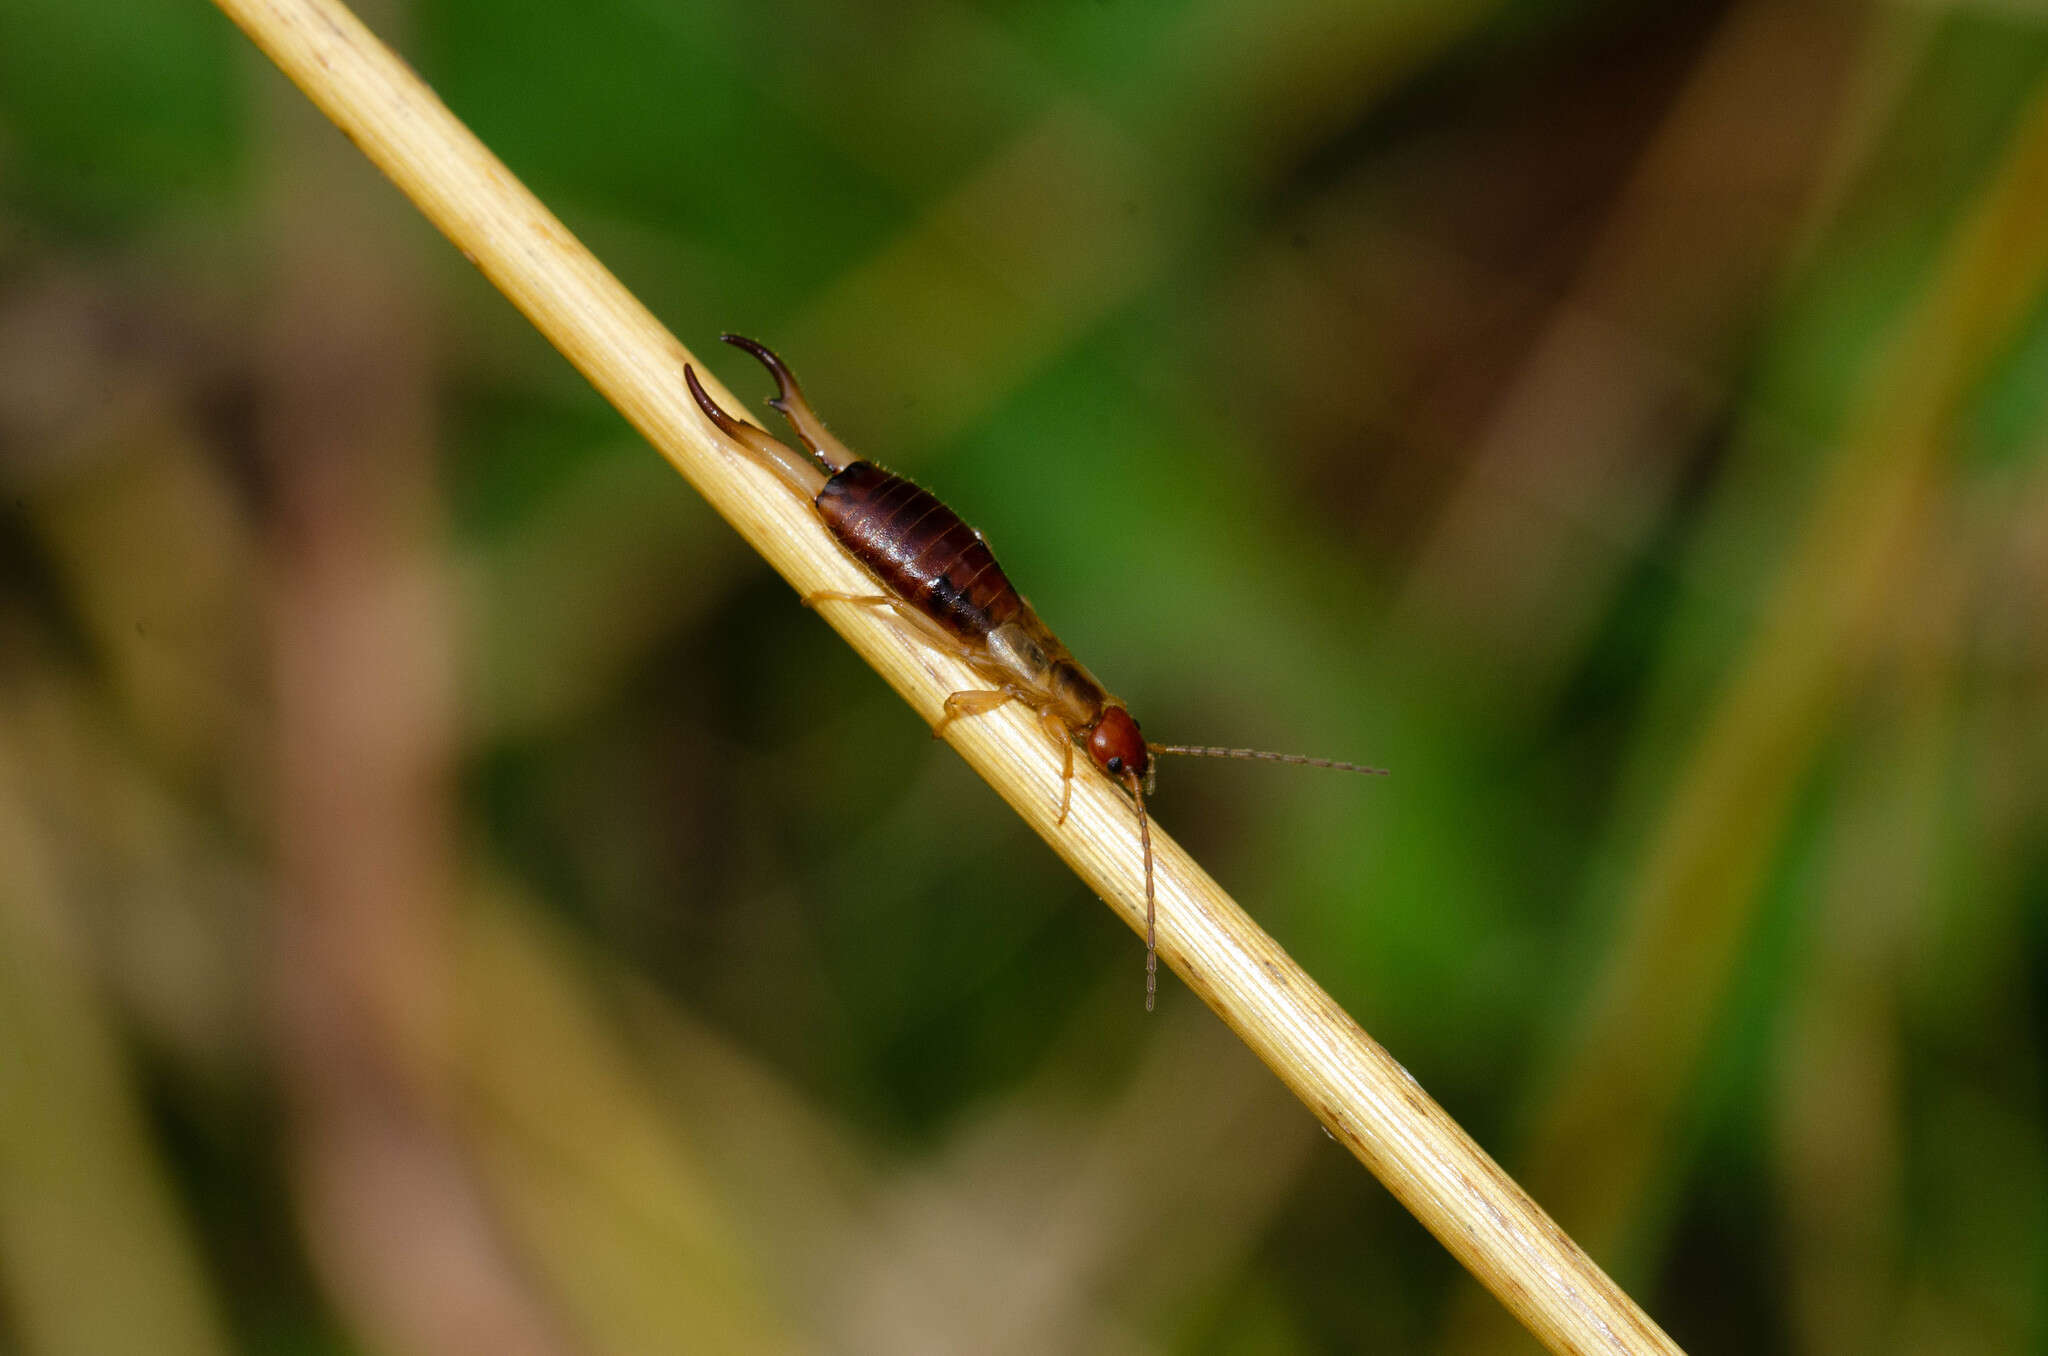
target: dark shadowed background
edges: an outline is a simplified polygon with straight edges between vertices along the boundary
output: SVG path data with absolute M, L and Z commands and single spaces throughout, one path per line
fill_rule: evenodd
M 1701 1352 L 2044 1351 L 2048 1332 L 2048 10 L 2037 4 L 1343 0 L 690 0 L 375 2 L 363 15 L 688 345 L 751 398 L 767 383 L 714 336 L 735 329 L 780 348 L 846 442 L 933 488 L 982 530 L 1049 623 L 1162 739 L 1279 748 L 1385 764 L 1389 779 L 1189 761 L 1162 770 L 1155 813 L 1684 1345 Z M 1516 1351 L 1529 1339 L 1177 982 L 1145 1017 L 1140 945 L 203 0 L 0 0 L 0 1350 L 45 1353 Z

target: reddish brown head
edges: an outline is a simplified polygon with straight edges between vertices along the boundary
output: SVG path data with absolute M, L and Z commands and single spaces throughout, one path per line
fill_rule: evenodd
M 1106 705 L 1088 734 L 1087 750 L 1091 758 L 1107 773 L 1118 780 L 1134 777 L 1142 784 L 1149 772 L 1149 752 L 1134 718 L 1120 705 Z

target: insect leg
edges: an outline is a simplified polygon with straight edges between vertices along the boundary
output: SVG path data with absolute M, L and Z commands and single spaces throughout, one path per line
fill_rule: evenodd
M 994 689 L 972 689 L 954 692 L 945 700 L 943 717 L 933 728 L 932 734 L 934 739 L 940 738 L 948 725 L 958 718 L 982 715 L 994 710 L 1013 699 L 1025 699 L 1028 694 L 1012 685 Z
M 1070 728 L 1064 719 L 1051 707 L 1040 707 L 1037 712 L 1043 729 L 1062 749 L 1064 758 L 1061 807 L 1056 826 L 1063 825 L 1070 808 L 1074 760 L 1074 742 Z
M 929 647 L 954 656 L 974 666 L 981 657 L 980 652 L 947 633 L 903 600 L 890 595 L 878 594 L 855 594 L 836 591 L 825 591 L 804 596 L 802 601 L 805 606 L 814 608 L 818 603 L 835 601 L 891 609 L 893 622 L 900 633 Z
M 986 654 L 956 639 L 903 600 L 890 595 L 825 591 L 804 596 L 806 607 L 833 601 L 892 610 L 889 619 L 905 636 L 957 657 L 997 687 L 956 691 L 947 697 L 941 718 L 932 729 L 933 739 L 941 738 L 945 729 L 956 719 L 984 714 L 1015 698 L 1035 709 L 1047 734 L 1061 747 L 1064 759 L 1060 824 L 1064 823 L 1070 805 L 1073 770 L 1073 742 L 1068 725 L 1049 707 L 1039 705 L 1042 695 L 1014 684 L 1001 683 L 997 673 L 991 673 Z
M 801 602 L 806 607 L 814 608 L 820 602 L 836 601 L 871 606 L 895 606 L 897 600 L 891 596 L 882 594 L 859 594 L 837 591 L 822 591 L 802 596 Z

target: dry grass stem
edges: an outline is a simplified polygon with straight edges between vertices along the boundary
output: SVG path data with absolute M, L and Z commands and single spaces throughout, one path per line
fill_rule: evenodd
M 871 590 L 863 573 L 835 545 L 811 510 L 768 474 L 731 454 L 690 402 L 680 376 L 689 354 L 350 12 L 329 0 L 216 0 L 219 4 L 799 592 Z M 1668 1352 L 1676 1347 L 1433 1101 L 1164 834 L 1155 830 L 1159 954 L 1453 1253 L 1550 1347 L 1567 1352 Z M 1136 822 L 1125 796 L 1093 771 L 1075 779 L 1072 816 L 1058 828 L 1060 756 L 1027 714 L 1012 705 L 993 715 L 953 724 L 946 736 L 960 753 L 1126 922 L 1142 933 L 1145 911 Z M 866 609 L 830 608 L 820 614 L 929 721 L 936 721 L 947 693 L 982 685 L 960 664 L 905 641 Z M 713 381 L 712 394 L 733 408 L 743 407 Z

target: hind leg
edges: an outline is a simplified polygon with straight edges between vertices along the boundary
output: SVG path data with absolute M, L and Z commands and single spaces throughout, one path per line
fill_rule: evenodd
M 820 602 L 842 602 L 865 606 L 890 609 L 889 621 L 896 626 L 899 633 L 928 647 L 956 657 L 980 671 L 976 661 L 980 656 L 978 652 L 944 630 L 900 598 L 883 594 L 858 594 L 835 591 L 824 591 L 803 596 L 802 601 L 806 607 L 816 608 Z

